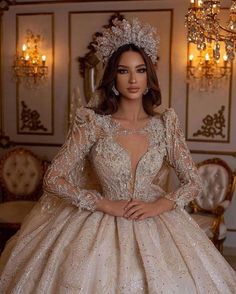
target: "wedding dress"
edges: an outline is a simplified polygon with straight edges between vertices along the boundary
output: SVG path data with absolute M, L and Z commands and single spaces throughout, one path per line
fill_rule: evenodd
M 235 273 L 199 227 L 183 208 L 185 204 L 197 196 L 201 188 L 201 183 L 183 137 L 176 114 L 172 109 L 167 109 L 163 114 L 151 117 L 146 125 L 139 129 L 133 130 L 125 128 L 110 115 L 98 115 L 92 109 L 80 108 L 76 114 L 74 122 L 65 143 L 47 171 L 44 185 L 45 193 L 27 217 L 18 233 L 10 239 L 2 255 L 0 269 L 1 274 L 0 285 L 0 293 L 23 294 L 79 294 L 143 294 L 176 293 L 180 294 L 209 293 L 236 293 L 236 277 Z M 133 198 L 148 201 L 153 201 L 163 196 L 176 202 L 176 208 L 158 216 L 139 221 L 128 220 L 122 217 L 115 217 L 95 210 L 96 202 L 102 197 L 116 200 Z M 174 168 L 181 184 L 177 190 L 167 194 L 161 188 L 156 180 L 160 174 L 162 166 L 167 163 Z

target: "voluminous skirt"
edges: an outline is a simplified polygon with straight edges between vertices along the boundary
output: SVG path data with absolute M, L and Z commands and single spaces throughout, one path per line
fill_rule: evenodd
M 208 293 L 217 294 L 236 293 L 236 274 L 208 239 L 205 234 L 184 210 L 179 209 L 164 213 L 160 216 L 140 221 L 132 221 L 98 212 L 93 213 L 76 208 L 55 197 L 44 195 L 26 219 L 19 232 L 9 240 L 1 258 L 0 269 L 1 273 L 0 288 L 0 293 L 23 294 L 33 293 L 58 294 L 97 294 L 142 294 L 177 293 L 181 294 Z

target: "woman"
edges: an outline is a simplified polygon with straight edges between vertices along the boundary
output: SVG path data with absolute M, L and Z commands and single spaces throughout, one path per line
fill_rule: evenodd
M 73 125 L 65 143 L 49 168 L 45 177 L 45 194 L 27 218 L 18 234 L 11 239 L 4 252 L 1 261 L 1 275 L 0 289 L 2 293 L 135 293 L 180 293 L 236 293 L 236 277 L 234 272 L 197 225 L 183 209 L 184 205 L 198 195 L 201 189 L 200 180 L 184 140 L 175 111 L 169 109 L 160 115 L 152 109 L 160 104 L 160 92 L 153 64 L 156 47 L 152 47 L 154 41 L 153 32 L 148 35 L 148 27 L 142 28 L 136 20 L 131 23 L 115 21 L 113 31 L 108 29 L 98 41 L 98 50 L 108 61 L 100 89 L 104 101 L 95 109 L 82 108 L 77 111 Z M 177 191 L 167 194 L 158 186 L 151 184 L 166 162 L 175 169 L 182 185 Z M 101 185 L 101 189 L 94 183 L 87 184 L 88 176 L 82 176 L 89 157 Z M 115 41 L 107 51 L 113 35 Z

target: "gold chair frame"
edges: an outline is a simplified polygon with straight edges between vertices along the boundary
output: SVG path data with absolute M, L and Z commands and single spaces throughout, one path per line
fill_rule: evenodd
M 224 221 L 224 217 L 225 209 L 223 206 L 219 205 L 214 209 L 210 211 L 202 208 L 197 204 L 195 200 L 193 200 L 190 204 L 190 213 L 210 213 L 214 215 L 215 219 L 212 224 L 211 228 L 213 235 L 212 240 L 214 244 L 222 254 L 223 248 L 223 243 L 225 240 L 225 238 L 220 240 L 219 241 L 220 224 Z M 224 200 L 228 200 L 231 202 L 234 193 L 236 182 L 236 171 L 234 171 L 230 168 L 226 162 L 219 158 L 212 158 L 203 161 L 197 164 L 197 168 L 198 168 L 204 165 L 210 164 L 214 164 L 222 166 L 228 172 L 229 178 L 228 186 Z
M 49 161 L 40 159 L 38 156 L 31 151 L 27 149 L 21 148 L 16 148 L 9 151 L 1 157 L 0 162 L 0 184 L 2 195 L 2 202 L 15 201 L 20 200 L 24 200 L 37 201 L 42 194 L 42 190 L 43 178 L 45 172 L 49 164 Z M 40 164 L 41 173 L 41 177 L 39 182 L 32 193 L 25 195 L 20 195 L 12 193 L 8 190 L 7 186 L 3 177 L 2 172 L 4 164 L 8 158 L 16 154 L 24 154 L 29 155 L 36 159 Z M 6 242 L 13 234 L 15 234 L 22 224 L 19 223 L 0 223 L 0 254 Z

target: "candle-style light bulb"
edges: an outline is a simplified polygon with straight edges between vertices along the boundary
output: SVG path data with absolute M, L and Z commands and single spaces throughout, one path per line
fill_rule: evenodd
M 29 61 L 30 57 L 28 54 L 25 56 L 25 60 L 28 61 Z
M 42 58 L 42 65 L 45 66 L 46 60 L 46 55 L 42 55 L 41 60 Z
M 228 56 L 226 54 L 223 56 L 223 59 L 226 63 L 228 60 Z
M 22 47 L 22 51 L 25 52 L 27 48 L 26 44 L 23 44 Z
M 201 7 L 203 3 L 202 0 L 198 0 L 198 7 Z
M 193 7 L 195 6 L 195 0 L 190 0 L 190 6 Z
M 194 57 L 194 55 L 192 54 L 190 55 L 189 56 L 189 60 L 192 61 L 193 61 Z
M 206 61 L 209 61 L 210 59 L 210 57 L 208 53 L 206 53 L 205 58 Z

